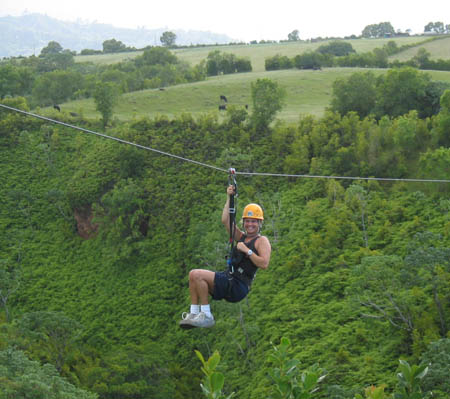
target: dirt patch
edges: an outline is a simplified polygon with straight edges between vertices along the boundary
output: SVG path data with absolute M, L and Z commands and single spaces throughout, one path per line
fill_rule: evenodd
M 98 224 L 92 223 L 93 216 L 92 209 L 90 206 L 82 208 L 78 208 L 74 210 L 74 216 L 76 220 L 77 224 L 77 231 L 80 236 L 85 239 L 89 239 L 95 235 L 98 229 Z

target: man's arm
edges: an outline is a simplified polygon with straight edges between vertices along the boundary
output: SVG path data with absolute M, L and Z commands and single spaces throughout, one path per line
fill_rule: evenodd
M 267 269 L 269 265 L 271 253 L 271 246 L 269 241 L 266 236 L 262 236 L 255 242 L 255 248 L 259 255 L 257 255 L 254 251 L 250 257 L 249 257 L 253 264 L 259 268 L 263 269 Z M 244 242 L 239 242 L 237 245 L 237 249 L 247 254 L 249 249 Z

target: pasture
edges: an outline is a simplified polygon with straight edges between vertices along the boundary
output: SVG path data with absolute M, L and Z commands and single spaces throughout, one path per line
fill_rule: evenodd
M 287 95 L 283 109 L 278 115 L 278 119 L 289 123 L 296 122 L 301 115 L 309 114 L 318 117 L 322 116 L 331 100 L 333 82 L 338 78 L 348 76 L 357 71 L 365 71 L 369 69 L 349 68 L 325 68 L 321 71 L 297 70 L 265 71 L 264 64 L 266 58 L 279 54 L 291 57 L 306 51 L 313 51 L 328 41 L 314 42 L 293 42 L 197 47 L 193 47 L 173 50 L 178 58 L 194 66 L 207 58 L 208 53 L 215 50 L 232 53 L 239 57 L 250 58 L 253 68 L 253 72 L 212 77 L 208 77 L 205 81 L 168 87 L 164 90 L 152 89 L 123 94 L 114 111 L 114 118 L 124 122 L 135 118 L 146 117 L 153 118 L 159 115 L 165 115 L 172 119 L 184 113 L 189 113 L 196 117 L 212 113 L 222 120 L 227 113 L 217 110 L 220 103 L 220 95 L 226 95 L 229 101 L 228 106 L 245 107 L 247 104 L 251 113 L 251 83 L 261 78 L 269 78 L 285 88 Z M 392 39 L 355 39 L 347 40 L 358 53 L 367 52 L 381 47 L 393 39 L 398 46 L 422 42 L 428 37 L 422 36 L 411 36 Z M 78 63 L 88 61 L 99 64 L 108 64 L 120 62 L 141 55 L 142 51 L 111 54 L 74 57 Z M 95 109 L 95 105 L 92 99 L 85 99 L 65 103 L 62 110 L 79 113 L 88 118 L 99 118 L 100 114 Z M 432 58 L 450 58 L 450 37 L 419 45 L 430 52 Z M 418 45 L 393 57 L 402 60 L 410 59 L 418 52 Z M 450 72 L 429 71 L 431 78 L 450 82 Z M 385 73 L 387 70 L 373 69 L 374 73 Z
M 319 46 L 329 43 L 329 41 L 312 42 L 299 41 L 297 42 L 269 43 L 248 45 L 244 44 L 197 47 L 182 48 L 173 50 L 179 59 L 187 62 L 192 65 L 196 65 L 207 58 L 209 53 L 216 50 L 227 53 L 232 53 L 239 57 L 244 57 L 251 60 L 253 72 L 264 72 L 264 67 L 265 59 L 278 54 L 293 57 L 304 52 L 316 50 Z M 361 53 L 371 51 L 375 48 L 384 46 L 388 41 L 395 41 L 399 46 L 416 43 L 424 40 L 424 36 L 411 36 L 391 39 L 350 39 L 345 41 L 351 43 L 356 52 Z M 135 52 L 129 52 L 98 55 L 78 56 L 74 57 L 76 62 L 90 62 L 103 65 L 120 62 L 131 59 L 142 54 L 142 50 Z
M 450 59 L 450 36 L 437 40 L 422 44 L 406 50 L 389 58 L 390 61 L 397 60 L 404 62 L 412 58 L 416 55 L 420 48 L 424 48 L 430 55 L 430 59 L 434 60 L 441 59 Z
M 353 73 L 370 70 L 357 68 L 326 68 L 320 71 L 294 69 L 290 70 L 263 72 L 254 72 L 210 77 L 205 81 L 168 87 L 164 90 L 152 89 L 123 94 L 114 110 L 114 117 L 121 121 L 127 121 L 137 118 L 146 117 L 153 118 L 159 115 L 166 115 L 170 118 L 177 117 L 184 113 L 190 113 L 195 118 L 207 114 L 214 114 L 220 119 L 225 117 L 226 113 L 217 109 L 221 103 L 220 95 L 225 95 L 228 100 L 228 106 L 244 107 L 248 104 L 250 113 L 252 108 L 251 99 L 251 83 L 262 78 L 267 78 L 277 82 L 280 86 L 285 88 L 287 93 L 285 105 L 278 115 L 278 119 L 290 123 L 298 121 L 300 115 L 309 114 L 318 117 L 322 116 L 331 99 L 333 82 L 338 78 L 349 76 Z M 95 102 L 91 99 L 85 99 L 66 103 L 61 106 L 62 112 L 76 112 L 88 118 L 100 119 L 100 113 L 95 110 Z M 430 71 L 429 73 L 434 80 L 441 80 L 450 82 L 450 72 Z M 386 70 L 371 69 L 376 74 L 386 73 Z M 50 108 L 46 108 L 50 112 L 56 112 Z

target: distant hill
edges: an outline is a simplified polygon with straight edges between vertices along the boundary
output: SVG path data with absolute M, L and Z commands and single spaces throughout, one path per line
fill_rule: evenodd
M 0 17 L 0 35 L 2 39 L 0 43 L 0 57 L 39 55 L 41 49 L 47 45 L 49 41 L 57 41 L 63 48 L 78 52 L 84 49 L 90 49 L 101 50 L 103 41 L 113 38 L 122 42 L 129 47 L 143 48 L 148 45 L 160 45 L 160 35 L 168 29 L 177 35 L 176 45 L 203 44 L 222 44 L 231 42 L 234 40 L 226 35 L 203 31 L 192 31 L 174 30 L 169 28 L 147 29 L 131 29 L 119 28 L 109 25 L 97 23 L 73 22 L 62 21 L 42 14 L 28 14 L 20 16 L 10 16 Z

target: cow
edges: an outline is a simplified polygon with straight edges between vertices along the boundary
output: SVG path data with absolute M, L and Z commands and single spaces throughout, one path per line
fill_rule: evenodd
M 60 112 L 61 110 L 59 105 L 55 104 L 54 106 L 53 104 L 53 108 Z
M 220 100 L 222 100 L 226 102 L 227 102 L 227 100 L 226 96 L 222 95 L 220 95 Z
M 225 104 L 223 105 L 219 105 L 219 111 L 226 110 L 226 105 Z

